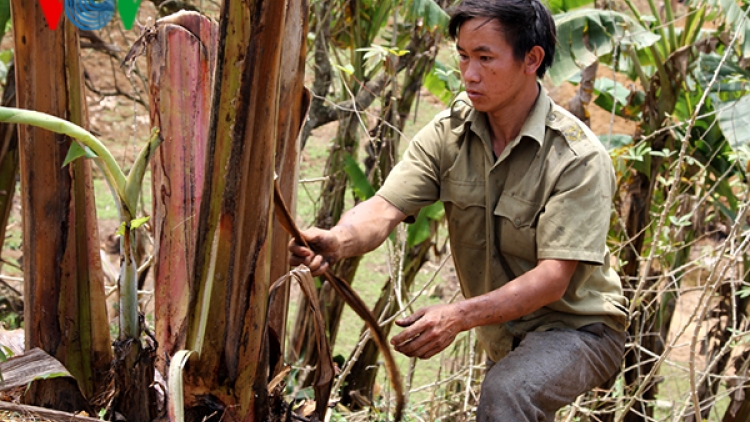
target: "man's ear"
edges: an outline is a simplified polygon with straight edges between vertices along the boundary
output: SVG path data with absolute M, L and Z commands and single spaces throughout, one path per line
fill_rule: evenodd
M 544 59 L 545 55 L 544 49 L 539 45 L 533 47 L 526 55 L 524 63 L 525 67 L 524 71 L 527 74 L 536 74 L 537 70 L 541 65 Z

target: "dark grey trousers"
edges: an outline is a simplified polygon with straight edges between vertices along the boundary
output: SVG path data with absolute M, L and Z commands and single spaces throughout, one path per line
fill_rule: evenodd
M 594 324 L 577 330 L 567 329 L 528 333 L 518 346 L 505 357 L 488 368 L 482 387 L 477 412 L 477 422 L 554 422 L 557 409 L 573 402 L 579 395 L 605 383 L 619 370 L 624 353 L 625 333 L 618 332 L 602 324 Z

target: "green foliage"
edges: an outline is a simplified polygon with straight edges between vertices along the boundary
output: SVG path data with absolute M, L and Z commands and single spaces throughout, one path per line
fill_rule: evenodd
M 594 103 L 605 110 L 613 111 L 616 115 L 630 120 L 637 121 L 641 118 L 641 110 L 642 106 L 645 101 L 645 93 L 641 91 L 632 92 L 620 83 L 609 78 L 603 77 L 596 79 L 594 87 L 594 92 L 597 96 Z
M 445 105 L 449 105 L 455 97 L 459 90 L 462 82 L 461 81 L 460 73 L 457 69 L 439 61 L 436 61 L 431 71 L 427 74 L 423 83 L 425 87 Z
M 377 44 L 373 44 L 369 47 L 365 47 L 355 50 L 358 52 L 364 53 L 363 59 L 368 73 L 372 74 L 385 67 L 386 71 L 393 73 L 394 68 L 392 64 L 395 62 L 395 59 L 409 53 L 409 51 L 402 49 L 385 47 Z M 354 69 L 350 67 L 347 69 L 351 69 L 350 75 L 354 74 Z
M 598 59 L 603 59 L 605 63 L 614 50 L 615 43 L 640 49 L 651 46 L 660 39 L 659 35 L 650 32 L 635 20 L 626 14 L 618 12 L 592 9 L 579 9 L 554 16 L 557 27 L 558 44 L 553 65 L 549 72 L 550 77 L 555 84 L 559 84 L 574 76 L 583 68 L 591 64 Z M 584 40 L 588 36 L 588 48 Z
M 14 50 L 10 49 L 0 51 L 0 81 L 3 85 L 7 82 L 7 78 L 11 63 L 12 63 L 14 55 Z
M 79 147 L 77 151 L 67 152 L 66 163 L 78 158 L 90 155 L 95 156 L 94 161 L 103 172 L 112 192 L 119 211 L 120 222 L 125 226 L 135 223 L 136 226 L 142 225 L 147 219 L 134 219 L 141 193 L 143 180 L 147 168 L 147 164 L 162 141 L 157 128 L 153 129 L 148 143 L 138 156 L 128 174 L 124 173 L 108 149 L 94 136 L 83 128 L 60 118 L 39 112 L 14 108 L 0 107 L 0 121 L 8 123 L 27 124 L 71 137 Z M 131 248 L 121 248 L 120 299 L 120 339 L 131 339 L 139 337 L 137 285 L 138 276 Z M 123 235 L 130 235 L 123 230 Z M 126 239 L 125 244 L 131 244 Z
M 0 362 L 6 362 L 9 358 L 13 356 L 13 353 L 11 349 L 4 345 L 0 345 Z M 1 371 L 0 372 L 0 385 L 3 385 L 5 383 L 4 378 Z
M 90 148 L 86 146 L 82 146 L 77 143 L 72 143 L 69 149 L 63 164 L 63 168 L 77 159 L 82 157 L 89 158 L 97 158 L 97 156 Z
M 620 134 L 604 134 L 598 136 L 599 140 L 605 145 L 610 152 L 616 149 L 624 147 L 630 145 L 633 141 L 632 135 Z
M 444 207 L 442 202 L 437 202 L 422 209 L 418 215 L 415 222 L 408 227 L 407 243 L 407 247 L 412 247 L 425 241 L 431 237 L 432 233 L 431 225 L 435 222 L 442 220 L 445 214 Z
M 405 13 L 405 18 L 408 20 L 413 20 L 422 19 L 425 26 L 432 30 L 441 28 L 443 29 L 447 28 L 449 17 L 447 13 L 433 0 L 407 0 L 403 6 Z
M 748 6 L 744 1 L 739 4 L 736 0 L 689 0 L 685 3 L 695 8 L 699 8 L 705 6 L 709 8 L 711 12 L 710 18 L 720 18 L 722 22 L 718 29 L 720 31 L 730 31 L 734 33 L 739 33 L 740 38 L 738 43 L 741 47 L 742 57 L 750 57 L 750 26 L 747 24 L 746 11 L 741 8 Z
M 353 191 L 360 200 L 366 200 L 374 196 L 375 190 L 362 169 L 356 161 L 350 155 L 346 155 L 344 162 L 344 170 L 350 179 Z
M 122 236 L 125 234 L 126 226 L 128 226 L 131 231 L 135 230 L 140 227 L 147 222 L 150 218 L 150 216 L 147 216 L 135 219 L 132 219 L 127 225 L 126 222 L 122 222 L 118 228 L 115 234 Z
M 0 40 L 1 42 L 10 24 L 11 20 L 10 0 L 0 0 Z
M 592 4 L 595 1 L 591 0 L 547 0 L 546 3 L 547 7 L 550 9 L 551 13 L 556 14 L 566 12 Z

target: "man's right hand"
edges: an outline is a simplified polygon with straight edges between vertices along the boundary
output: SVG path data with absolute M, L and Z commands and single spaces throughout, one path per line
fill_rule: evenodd
M 305 265 L 309 267 L 313 276 L 318 276 L 323 274 L 329 266 L 336 262 L 340 259 L 341 248 L 341 244 L 338 238 L 334 232 L 317 228 L 311 228 L 302 232 L 302 236 L 308 243 L 310 248 L 298 243 L 293 239 L 290 241 L 289 248 L 291 253 L 290 262 L 291 266 Z
M 302 236 L 309 245 L 309 248 L 294 241 L 290 242 L 289 249 L 292 254 L 290 264 L 294 266 L 303 264 L 309 267 L 314 276 L 322 275 L 328 267 L 343 258 L 362 255 L 375 249 L 386 239 L 391 231 L 402 221 L 406 218 L 405 214 L 385 199 L 377 195 L 359 204 L 344 214 L 339 222 L 329 231 L 316 228 L 312 228 L 302 232 Z

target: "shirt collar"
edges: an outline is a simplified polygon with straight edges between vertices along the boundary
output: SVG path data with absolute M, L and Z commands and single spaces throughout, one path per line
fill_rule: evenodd
M 465 93 L 460 93 L 452 105 L 451 115 L 455 116 L 463 114 L 466 115 L 465 119 L 453 128 L 454 133 L 459 134 L 464 132 L 468 129 L 472 130 L 476 135 L 489 144 L 490 140 L 488 123 L 486 113 L 480 112 L 473 108 L 470 101 Z M 520 138 L 527 137 L 533 139 L 541 146 L 545 137 L 546 128 L 549 122 L 548 118 L 552 110 L 552 102 L 544 88 L 540 86 L 539 93 L 536 101 L 519 133 Z M 456 109 L 468 107 L 470 110 L 467 115 L 463 113 L 456 113 Z

